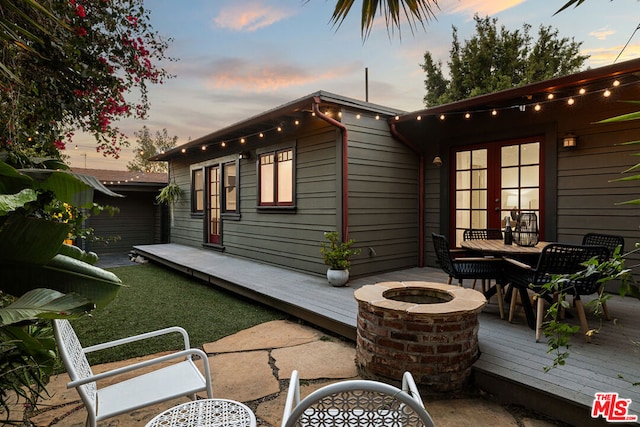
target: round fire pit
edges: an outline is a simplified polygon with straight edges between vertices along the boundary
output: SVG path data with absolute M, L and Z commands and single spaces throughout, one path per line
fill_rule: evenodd
M 468 384 L 472 364 L 479 358 L 478 339 L 478 315 L 486 303 L 484 295 L 477 291 L 456 286 L 427 282 L 385 282 L 360 288 L 354 292 L 358 305 L 356 362 L 362 376 L 382 380 L 398 381 L 405 371 L 410 371 L 418 384 L 435 393 L 453 392 L 462 390 Z

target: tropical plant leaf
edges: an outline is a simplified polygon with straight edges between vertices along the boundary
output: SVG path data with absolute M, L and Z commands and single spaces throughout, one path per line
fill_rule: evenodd
M 570 0 L 557 11 L 553 14 L 555 15 L 561 12 L 566 9 L 575 4 L 575 7 L 577 7 L 585 1 L 586 0 Z
M 15 194 L 26 188 L 31 188 L 33 184 L 32 179 L 25 175 L 19 173 L 16 169 L 4 162 L 0 160 L 0 194 Z
M 600 124 L 605 123 L 610 123 L 624 121 L 635 120 L 640 119 L 640 111 L 636 111 L 638 112 L 634 112 L 614 117 L 595 122 Z
M 610 181 L 613 182 L 618 182 L 631 181 L 640 180 L 640 175 L 635 175 L 631 176 L 623 177 L 612 180 Z
M 37 194 L 34 190 L 30 189 L 25 189 L 15 194 L 0 194 L 0 216 L 6 215 L 10 212 L 15 210 L 23 206 L 27 203 L 37 200 Z
M 20 296 L 33 289 L 42 288 L 53 289 L 62 293 L 76 293 L 95 303 L 97 309 L 103 307 L 113 300 L 122 286 L 121 280 L 114 274 L 110 272 L 64 255 L 57 255 L 46 265 L 24 264 L 8 264 L 3 266 L 3 280 L 2 289 L 11 295 Z
M 65 223 L 60 223 L 16 214 L 9 216 L 0 229 L 0 264 L 4 270 L 6 265 L 18 263 L 27 263 L 37 265 L 43 265 L 50 261 L 56 254 L 70 230 L 70 226 Z
M 615 203 L 615 205 L 640 205 L 640 199 L 633 199 L 635 200 L 631 200 L 622 202 Z
M 16 301 L 8 306 L 0 309 L 0 326 L 4 326 L 28 320 L 39 319 L 49 319 L 76 314 L 81 314 L 89 311 L 94 308 L 94 304 L 81 295 L 75 294 L 63 294 L 55 290 L 38 288 L 29 291 Z
M 19 172 L 31 177 L 34 181 L 34 188 L 54 192 L 57 199 L 63 202 L 71 204 L 78 198 L 78 194 L 85 192 L 92 192 L 92 188 L 71 173 L 64 171 L 59 171 L 43 169 L 20 169 Z

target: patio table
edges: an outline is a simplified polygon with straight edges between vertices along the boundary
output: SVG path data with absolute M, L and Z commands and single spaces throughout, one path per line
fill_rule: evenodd
M 544 248 L 552 242 L 540 241 L 534 246 L 506 245 L 503 240 L 493 239 L 485 240 L 468 240 L 461 242 L 460 246 L 467 250 L 481 253 L 484 255 L 507 257 L 528 261 L 538 258 Z M 529 298 L 525 298 L 525 292 L 521 292 L 521 303 L 524 310 L 527 323 L 530 328 L 535 328 L 535 316 Z M 484 293 L 487 299 L 491 298 L 497 291 L 496 287 L 492 286 Z M 505 299 L 509 301 L 509 297 L 513 291 L 511 286 Z M 508 283 L 503 284 L 508 286 Z
M 188 402 L 171 408 L 156 416 L 146 424 L 146 427 L 256 427 L 256 418 L 250 408 L 239 402 L 227 399 L 215 399 L 202 399 Z
M 541 241 L 534 246 L 522 246 L 514 244 L 510 245 L 505 245 L 503 240 L 491 239 L 486 240 L 470 240 L 462 241 L 460 245 L 462 248 L 473 251 L 480 252 L 487 255 L 510 256 L 535 256 L 540 254 L 543 248 L 547 246 L 550 242 Z

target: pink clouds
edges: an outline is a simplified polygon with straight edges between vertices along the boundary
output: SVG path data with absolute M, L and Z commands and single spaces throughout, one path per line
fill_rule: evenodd
M 346 75 L 359 68 L 359 64 L 348 64 L 329 70 L 326 66 L 318 67 L 312 64 L 302 67 L 272 61 L 256 60 L 255 58 L 248 60 L 237 58 L 229 58 L 221 61 L 216 61 L 212 68 L 213 70 L 206 78 L 208 88 L 227 90 L 239 90 L 253 92 L 272 92 L 283 88 L 299 86 L 310 84 L 319 84 L 323 81 L 334 79 Z
M 212 21 L 216 27 L 238 31 L 252 32 L 264 27 L 269 26 L 277 22 L 292 16 L 294 13 L 291 8 L 285 9 L 265 5 L 258 1 L 238 3 L 223 9 L 219 13 Z

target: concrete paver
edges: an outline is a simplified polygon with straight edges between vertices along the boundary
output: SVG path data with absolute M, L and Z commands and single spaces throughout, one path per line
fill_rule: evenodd
M 256 414 L 259 426 L 276 427 L 280 425 L 291 371 L 296 368 L 301 374 L 301 397 L 327 384 L 341 380 L 359 378 L 355 364 L 355 344 L 332 338 L 310 327 L 290 321 L 275 321 L 265 323 L 203 346 L 209 357 L 212 373 L 214 396 L 245 402 Z M 429 400 L 424 403 L 438 427 L 518 426 L 547 427 L 560 424 L 528 415 L 524 416 L 509 411 L 506 407 L 488 398 L 480 397 L 460 399 Z M 79 427 L 84 425 L 86 412 L 75 390 L 66 390 L 66 384 L 69 380 L 65 373 L 52 378 L 48 386 L 52 397 L 43 401 L 36 414 L 29 418 L 32 427 Z M 173 406 L 187 401 L 186 396 L 106 420 L 100 426 L 136 427 L 143 426 L 155 415 Z M 133 362 L 126 361 L 95 366 L 94 373 Z

